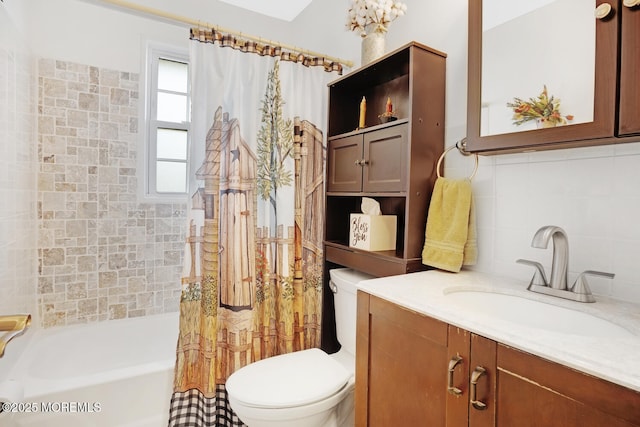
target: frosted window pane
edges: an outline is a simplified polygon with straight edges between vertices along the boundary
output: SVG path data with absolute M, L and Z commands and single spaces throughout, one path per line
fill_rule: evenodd
M 157 192 L 161 193 L 168 192 L 173 192 L 182 193 L 186 192 L 186 163 L 157 161 L 156 173 L 156 184 Z
M 188 71 L 188 64 L 168 60 L 160 59 L 158 65 L 158 89 L 178 92 L 187 93 Z
M 179 123 L 187 121 L 187 96 L 159 92 L 158 94 L 157 105 L 157 119 L 161 121 L 174 122 Z
M 157 129 L 157 158 L 169 159 L 186 160 L 187 156 L 187 131 L 170 129 Z

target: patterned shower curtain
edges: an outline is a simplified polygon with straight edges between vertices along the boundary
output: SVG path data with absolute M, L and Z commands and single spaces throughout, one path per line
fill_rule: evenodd
M 277 58 L 244 53 L 215 45 L 191 41 L 191 56 L 193 105 L 190 162 L 192 166 L 189 233 L 185 247 L 177 360 L 169 426 L 230 426 L 243 425 L 229 407 L 224 384 L 230 374 L 249 363 L 271 356 L 320 346 L 322 276 L 323 176 L 325 150 L 321 125 L 325 123 L 327 83 L 338 76 L 319 67 L 307 67 Z

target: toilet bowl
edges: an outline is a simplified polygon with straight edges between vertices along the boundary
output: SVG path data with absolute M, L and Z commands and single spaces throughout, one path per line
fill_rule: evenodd
M 374 277 L 349 269 L 332 269 L 330 273 L 331 281 L 330 286 L 334 294 L 337 338 L 341 345 L 340 351 L 330 355 L 319 349 L 309 349 L 272 357 L 255 362 L 236 371 L 227 379 L 226 386 L 230 406 L 245 425 L 252 427 L 352 427 L 354 422 L 355 350 L 356 300 L 356 282 Z

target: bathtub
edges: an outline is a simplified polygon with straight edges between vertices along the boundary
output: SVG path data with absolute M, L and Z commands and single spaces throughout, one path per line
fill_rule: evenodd
M 178 313 L 166 314 L 38 330 L 25 334 L 26 342 L 18 360 L 5 376 L 24 385 L 24 401 L 12 406 L 13 412 L 0 412 L 0 425 L 4 427 L 30 427 L 35 426 L 64 427 L 166 427 L 172 389 L 178 326 Z

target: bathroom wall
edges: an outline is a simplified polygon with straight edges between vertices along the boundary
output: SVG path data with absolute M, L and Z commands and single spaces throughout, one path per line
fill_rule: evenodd
M 31 135 L 20 135 L 21 139 L 3 138 L 3 151 L 27 150 L 31 156 L 30 170 L 23 173 L 23 179 L 13 172 L 0 182 L 0 191 L 20 200 L 22 206 L 3 204 L 0 213 L 1 308 L 31 312 L 44 327 L 145 315 L 178 309 L 186 204 L 155 203 L 139 193 L 144 132 L 145 53 L 149 43 L 188 49 L 188 27 L 147 18 L 90 0 L 34 0 L 24 4 L 16 0 L 5 0 L 0 6 L 3 19 L 10 9 L 24 11 L 24 18 L 11 26 L 2 26 L 3 40 L 19 39 L 30 53 L 29 74 L 17 68 L 7 75 L 2 71 L 0 79 L 31 78 L 32 86 L 11 99 L 14 104 L 1 104 L 5 113 L 15 111 L 17 101 L 31 106 Z M 313 34 L 299 32 L 309 26 L 304 23 L 328 14 L 324 6 L 343 0 L 331 0 L 308 7 L 299 21 L 290 24 L 245 11 L 215 0 L 205 5 L 194 0 L 174 5 L 151 1 L 151 6 L 191 18 L 217 22 L 234 29 L 293 44 L 306 39 L 305 47 L 322 51 Z M 340 28 L 327 34 L 327 40 L 341 39 L 343 22 L 341 18 L 327 20 L 327 26 Z M 13 161 L 18 154 L 1 158 L 15 169 L 21 163 Z M 20 280 L 26 273 L 21 265 L 30 267 L 30 280 Z M 8 30 L 13 27 L 26 35 L 17 38 Z M 23 253 L 26 242 L 30 243 L 31 253 Z M 0 131 L 11 132 L 2 120 Z M 7 57 L 16 55 L 7 48 Z M 354 36 L 353 47 L 360 40 Z
M 140 123 L 138 106 L 140 99 L 138 74 L 51 59 L 40 58 L 39 62 L 38 133 L 39 172 L 38 177 L 38 258 L 39 262 L 38 303 L 44 326 L 139 316 L 177 310 L 180 291 L 179 282 L 186 225 L 186 204 L 138 203 L 136 170 L 137 144 Z
M 640 301 L 640 272 L 634 266 L 640 244 L 640 201 L 635 190 L 639 184 L 640 144 L 553 151 L 520 155 L 481 156 L 478 174 L 474 179 L 480 249 L 479 262 L 475 269 L 528 281 L 531 275 L 530 268 L 514 263 L 518 257 L 539 260 L 549 268 L 551 251 L 530 248 L 531 238 L 539 226 L 549 224 L 561 225 L 568 231 L 570 242 L 570 280 L 585 268 L 616 272 L 615 280 L 592 278 L 591 283 L 595 292 L 620 298 Z M 165 298 L 166 289 L 141 289 L 133 293 L 155 293 L 153 307 L 140 308 L 128 295 L 129 279 L 119 275 L 111 288 L 100 288 L 100 269 L 109 267 L 109 254 L 116 254 L 127 274 L 142 273 L 135 263 L 143 259 L 147 272 L 164 262 L 164 247 L 153 257 L 139 255 L 144 247 L 150 251 L 149 240 L 141 244 L 142 225 L 134 225 L 132 216 L 145 214 L 144 223 L 156 222 L 158 207 L 126 201 L 126 218 L 100 217 L 101 202 L 88 190 L 91 178 L 90 166 L 113 168 L 99 163 L 95 165 L 86 164 L 87 190 L 79 192 L 86 200 L 74 200 L 70 192 L 58 191 L 74 203 L 95 203 L 97 218 L 59 218 L 70 225 L 69 232 L 78 234 L 86 230 L 87 237 L 72 235 L 66 240 L 67 226 L 58 221 L 58 237 L 53 233 L 54 243 L 46 242 L 46 249 L 64 248 L 64 264 L 44 265 L 38 295 L 48 324 L 95 320 L 121 315 L 125 304 L 127 316 L 148 313 L 171 304 L 170 297 L 160 305 L 155 298 Z M 149 40 L 181 47 L 188 47 L 185 28 L 94 5 L 92 0 L 31 0 L 29 6 L 31 52 L 37 57 L 74 67 L 87 67 L 122 74 L 131 73 L 144 82 L 144 49 Z M 158 0 L 138 0 L 143 4 L 177 14 L 319 51 L 359 62 L 359 36 L 343 29 L 348 0 L 317 0 L 291 24 L 256 15 L 214 0 L 204 5 L 197 1 L 169 2 Z M 391 25 L 387 38 L 387 52 L 415 40 L 447 53 L 446 146 L 453 144 L 466 134 L 467 0 L 405 0 L 409 12 Z M 72 160 L 81 146 L 69 145 L 66 153 L 41 152 L 42 167 L 56 165 L 71 170 Z M 31 188 L 32 204 L 36 200 L 35 184 L 29 187 L 27 178 L 0 182 L 0 190 L 20 198 L 26 208 L 29 191 L 15 186 Z M 13 209 L 8 214 L 0 207 L 0 252 L 17 234 L 13 221 L 20 211 Z M 445 160 L 447 177 L 468 176 L 473 160 L 451 152 Z M 98 219 L 106 219 L 120 231 L 134 229 L 140 234 L 131 241 L 121 235 L 104 235 L 106 225 Z M 13 293 L 34 293 L 34 282 L 22 281 Z M 131 146 L 128 134 L 123 144 L 118 137 L 106 139 L 126 147 L 130 155 L 140 150 Z M 175 224 L 172 207 L 162 211 L 163 219 Z M 68 275 L 69 281 L 64 283 L 49 282 L 54 274 Z M 29 230 L 36 240 L 25 213 L 19 225 Z M 19 4 L 19 0 L 5 0 L 3 8 Z M 44 202 L 45 193 L 57 193 L 55 189 L 39 192 L 38 197 Z M 87 272 L 80 256 L 96 269 Z M 85 275 L 88 281 L 86 291 L 79 283 Z M 86 227 L 75 228 L 77 221 L 86 221 Z M 87 254 L 75 253 L 81 247 L 87 247 Z M 10 288 L 0 281 L 0 292 Z M 108 207 L 101 215 L 114 214 Z M 45 156 L 50 160 L 63 163 L 45 163 Z M 92 207 L 82 215 L 93 215 Z M 3 253 L 0 262 L 9 263 Z M 122 179 L 131 181 L 131 175 L 124 175 Z M 107 161 L 121 161 L 120 156 Z M 138 128 L 139 145 L 142 129 Z
M 36 101 L 37 97 L 36 80 L 36 64 L 23 31 L 23 5 L 0 6 L 0 314 L 35 312 L 36 270 L 36 235 L 37 231 L 36 212 L 36 178 L 37 174 L 36 151 Z
M 545 250 L 530 248 L 531 239 L 538 228 L 544 225 L 559 225 L 567 231 L 569 238 L 569 279 L 572 283 L 580 272 L 591 269 L 616 273 L 615 279 L 588 278 L 594 293 L 640 302 L 640 271 L 637 267 L 640 253 L 640 143 L 493 156 L 480 156 L 480 166 L 473 183 L 476 204 L 479 246 L 479 263 L 473 269 L 527 281 L 532 277 L 531 268 L 514 262 L 518 257 L 541 261 L 549 271 L 551 263 L 551 248 Z M 447 53 L 446 147 L 465 137 L 466 129 L 467 0 L 435 1 L 407 0 L 408 14 L 390 26 L 387 47 L 392 48 L 414 39 Z M 445 159 L 445 177 L 468 177 L 473 168 L 473 160 L 452 151 Z M 555 37 L 563 39 L 562 28 L 555 28 Z

